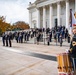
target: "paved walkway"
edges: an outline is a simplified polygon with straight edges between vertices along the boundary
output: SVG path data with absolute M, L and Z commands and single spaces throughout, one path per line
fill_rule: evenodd
M 19 43 L 16 43 L 14 40 L 13 47 L 11 48 L 16 48 L 21 50 L 24 51 L 32 51 L 33 52 L 45 54 L 52 55 L 54 56 L 55 54 L 55 56 L 59 53 L 65 52 L 67 48 L 68 50 L 70 45 L 70 44 L 66 42 L 63 42 L 63 46 L 61 48 L 60 45 L 61 44 L 57 43 L 57 46 L 55 42 L 51 42 L 49 47 L 48 45 L 47 47 L 47 43 L 45 41 L 45 46 L 43 42 L 39 42 L 41 43 L 38 45 L 33 43 L 35 42 L 33 40 L 28 42 L 26 43 L 21 43 L 23 44 Z
M 68 50 L 69 48 L 69 44 L 67 42 L 63 43 L 63 46 L 61 47 L 60 48 L 59 43 L 57 47 L 56 45 L 53 41 L 50 45 L 51 46 L 43 45 L 43 43 L 40 43 L 40 45 L 32 44 L 30 44 L 34 42 L 29 41 L 31 42 L 20 44 L 22 43 L 16 43 L 15 40 L 12 44 L 12 48 L 8 47 L 4 47 L 3 48 L 2 43 L 0 40 L 0 75 L 58 75 L 57 70 L 57 63 L 56 61 L 48 60 L 36 57 L 30 56 L 26 53 L 28 52 L 29 54 L 29 52 L 36 53 L 44 55 L 47 55 L 51 56 L 49 55 L 55 56 L 59 53 L 65 52 L 67 48 Z

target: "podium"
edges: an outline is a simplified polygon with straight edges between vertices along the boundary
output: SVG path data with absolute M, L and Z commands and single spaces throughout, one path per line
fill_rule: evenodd
M 58 68 L 58 75 L 73 75 L 73 69 L 72 64 L 70 60 L 70 57 L 68 53 L 62 53 L 57 55 Z

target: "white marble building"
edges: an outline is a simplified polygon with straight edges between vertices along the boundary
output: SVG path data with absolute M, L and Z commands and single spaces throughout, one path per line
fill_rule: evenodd
M 65 28 L 69 28 L 69 20 L 70 10 L 71 8 L 74 13 L 76 10 L 76 0 L 37 0 L 33 3 L 29 2 L 29 8 L 28 6 L 29 14 L 29 20 L 30 28 L 47 28 L 47 27 L 51 28 L 55 26 L 57 22 L 58 27 L 59 26 L 61 25 L 67 27 Z

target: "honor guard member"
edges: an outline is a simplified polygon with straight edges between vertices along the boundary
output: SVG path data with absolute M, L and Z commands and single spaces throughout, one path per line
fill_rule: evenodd
M 75 55 L 74 55 L 76 52 L 75 48 L 76 50 L 76 26 L 73 26 L 73 31 L 72 29 L 74 36 L 73 34 L 72 40 L 70 46 L 70 52 L 73 58 Z
M 74 35 L 73 36 L 71 41 L 70 48 L 69 52 L 71 59 L 73 65 L 74 75 L 76 75 L 76 24 L 74 24 L 72 31 Z

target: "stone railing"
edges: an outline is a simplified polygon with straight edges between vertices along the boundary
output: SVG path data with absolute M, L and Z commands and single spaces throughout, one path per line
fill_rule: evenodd
M 64 0 L 46 0 L 43 2 L 41 2 L 37 4 L 37 7 L 40 7 L 48 5 L 55 3 L 57 3 L 59 1 L 66 1 Z
M 36 4 L 41 3 L 49 0 L 36 0 L 35 2 Z

